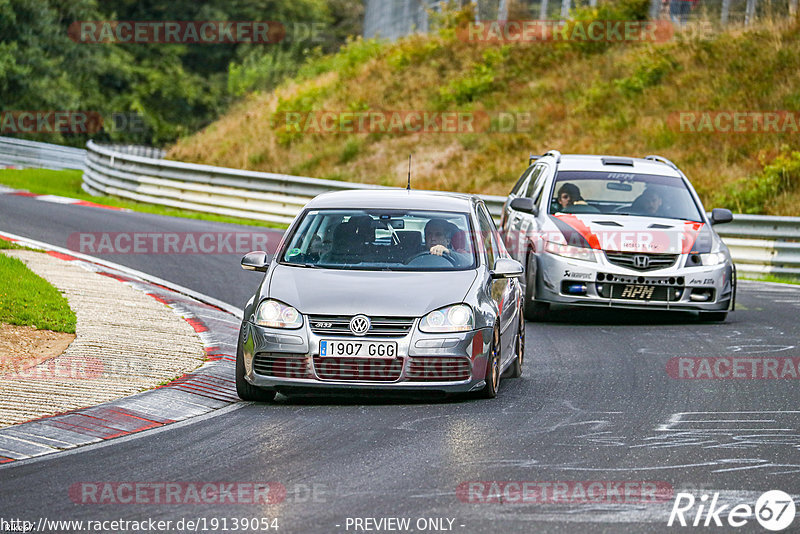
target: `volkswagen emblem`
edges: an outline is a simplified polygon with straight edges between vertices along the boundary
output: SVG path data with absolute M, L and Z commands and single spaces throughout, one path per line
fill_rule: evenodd
M 650 262 L 650 258 L 645 255 L 635 255 L 633 259 L 633 264 L 635 268 L 640 269 L 648 269 Z
M 354 335 L 359 336 L 363 336 L 367 334 L 370 329 L 371 325 L 370 319 L 364 315 L 357 315 L 350 320 L 349 326 L 350 330 Z

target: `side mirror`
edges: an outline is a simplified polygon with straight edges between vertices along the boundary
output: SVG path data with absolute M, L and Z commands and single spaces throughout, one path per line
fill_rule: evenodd
M 539 212 L 532 199 L 525 197 L 519 197 L 512 200 L 509 207 L 513 210 L 533 214 L 534 216 L 538 216 Z
M 519 277 L 523 275 L 523 267 L 521 263 L 515 260 L 508 258 L 501 258 L 495 261 L 494 269 L 489 273 L 493 279 Z
M 241 263 L 242 269 L 250 271 L 257 271 L 266 272 L 270 263 L 269 255 L 263 251 L 255 251 L 249 253 L 242 258 Z
M 721 208 L 713 208 L 711 215 L 711 224 L 721 224 L 728 223 L 733 221 L 733 215 L 731 211 L 727 209 Z

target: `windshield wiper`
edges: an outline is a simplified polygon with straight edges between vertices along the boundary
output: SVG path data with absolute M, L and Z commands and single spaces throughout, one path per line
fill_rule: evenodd
M 312 268 L 317 269 L 322 268 L 318 265 L 313 263 L 300 263 L 284 262 L 284 265 L 290 266 L 301 267 Z

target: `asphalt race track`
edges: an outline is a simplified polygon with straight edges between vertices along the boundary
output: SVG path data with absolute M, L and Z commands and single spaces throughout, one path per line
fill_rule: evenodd
M 528 532 L 658 532 L 697 530 L 667 525 L 676 492 L 691 492 L 699 502 L 685 516 L 693 522 L 702 495 L 718 495 L 717 506 L 753 505 L 763 491 L 782 490 L 797 499 L 800 494 L 800 391 L 794 379 L 677 379 L 677 359 L 693 357 L 740 357 L 745 361 L 798 356 L 800 287 L 742 282 L 738 296 L 738 310 L 723 324 L 701 324 L 690 314 L 556 311 L 549 323 L 528 323 L 524 378 L 502 381 L 499 398 L 490 401 L 365 398 L 352 400 L 284 399 L 268 404 L 241 403 L 221 413 L 75 451 L 0 467 L 0 518 L 64 520 L 204 520 L 208 531 L 223 532 L 222 519 L 277 518 L 282 533 L 386 532 L 393 523 L 369 523 L 355 519 L 408 518 L 411 531 L 481 533 Z M 33 199 L 0 195 L 0 229 L 63 247 L 74 232 L 194 232 L 230 230 L 228 225 L 39 202 Z M 223 482 L 240 483 L 273 481 L 286 488 L 286 498 L 276 504 L 83 504 L 74 495 L 81 483 Z M 240 255 L 126 255 L 98 256 L 146 272 L 241 307 L 258 284 L 258 275 L 239 270 Z M 617 482 L 638 482 L 669 490 L 668 497 L 644 502 L 632 492 L 604 503 L 581 498 L 575 487 L 588 487 L 592 480 L 618 488 Z M 566 503 L 544 498 L 521 499 L 507 483 L 524 481 L 568 487 Z M 752 516 L 743 528 L 731 529 L 722 513 L 723 531 L 766 532 Z

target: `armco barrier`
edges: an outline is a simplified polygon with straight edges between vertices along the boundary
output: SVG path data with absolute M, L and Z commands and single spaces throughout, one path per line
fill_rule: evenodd
M 7 137 L 0 137 L 0 166 L 43 168 L 60 170 L 64 169 L 82 169 L 87 150 L 82 149 Z
M 287 224 L 312 197 L 327 191 L 361 189 L 386 189 L 381 186 L 250 171 L 156 159 L 121 153 L 90 141 L 87 145 L 87 158 L 83 189 L 93 194 L 108 194 L 136 200 L 180 208 Z M 493 215 L 498 216 L 505 197 L 484 197 Z
M 796 277 L 800 277 L 800 217 L 785 217 L 750 215 L 735 215 L 734 222 L 714 227 L 729 248 L 740 273 L 750 275 L 772 274 Z
M 326 180 L 272 173 L 257 172 L 163 160 L 163 151 L 144 147 L 107 147 L 89 141 L 87 151 L 0 137 L 0 164 L 19 156 L 23 150 L 28 150 L 25 162 L 15 163 L 21 166 L 57 168 L 81 168 L 76 162 L 76 154 L 86 154 L 83 189 L 94 195 L 112 195 L 139 201 L 185 209 L 285 224 L 289 223 L 307 201 L 322 192 L 352 189 L 382 189 L 382 186 Z M 768 274 L 800 277 L 800 217 L 780 217 L 736 214 L 734 222 L 714 227 L 730 248 L 740 274 L 753 276 Z M 505 197 L 481 195 L 492 215 L 499 219 Z M 72 153 L 72 167 L 65 167 L 66 155 Z M 49 166 L 61 162 L 61 167 Z
M 87 164 L 84 176 L 84 189 L 94 194 L 109 194 L 168 206 L 287 224 L 308 200 L 325 191 L 353 189 L 376 189 L 380 186 L 240 170 L 154 159 L 123 153 L 89 142 Z M 800 218 L 745 215 L 736 215 L 735 222 L 715 227 L 730 248 L 740 273 L 746 275 L 774 274 L 800 276 Z M 495 196 L 482 196 L 493 216 L 499 218 L 505 197 Z

